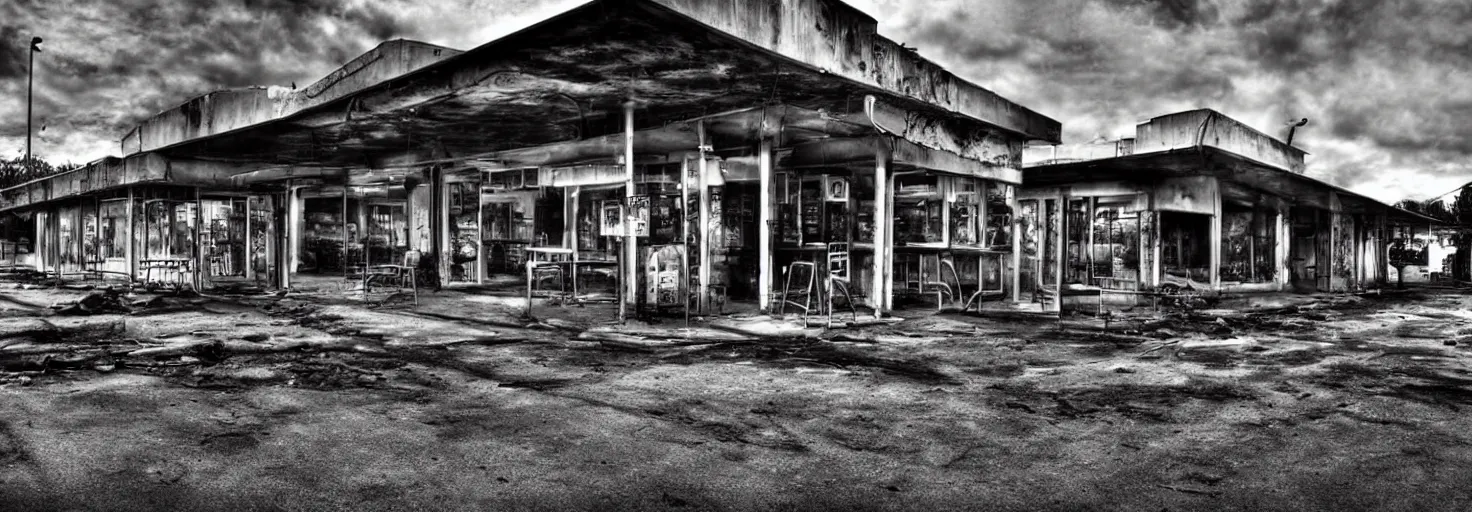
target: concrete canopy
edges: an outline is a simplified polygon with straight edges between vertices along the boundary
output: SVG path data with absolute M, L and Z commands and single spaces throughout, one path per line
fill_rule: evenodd
M 755 143 L 772 106 L 791 106 L 787 145 L 828 136 L 853 136 L 866 129 L 865 96 L 877 96 L 879 106 L 868 109 L 892 120 L 888 131 L 921 146 L 973 160 L 1017 168 L 1014 146 L 1027 139 L 1058 140 L 1058 123 L 1009 103 L 995 113 L 953 111 L 939 103 L 919 100 L 907 84 L 902 92 L 829 72 L 692 18 L 709 14 L 696 7 L 677 5 L 680 10 L 649 0 L 597 0 L 496 41 L 320 105 L 256 125 L 178 143 L 159 151 L 172 158 L 247 162 L 272 166 L 347 168 L 381 167 L 387 162 L 420 163 L 436 160 L 508 160 L 507 165 L 546 165 L 526 151 L 554 151 L 553 144 L 573 144 L 593 158 L 603 153 L 604 137 L 622 132 L 622 105 L 631 98 L 641 104 L 634 121 L 648 143 L 640 151 L 660 151 L 667 145 L 693 150 L 689 130 L 671 125 L 709 117 L 709 142 L 717 148 Z M 790 0 L 782 2 L 739 2 L 735 5 L 791 4 L 830 16 L 841 2 Z M 886 47 L 876 35 L 860 26 L 845 35 L 873 39 L 873 51 Z M 933 72 L 899 79 L 936 89 Z M 861 51 L 859 69 L 879 65 L 880 58 Z M 950 97 L 960 93 L 935 91 L 952 104 L 979 105 Z M 762 113 L 761 122 L 751 122 L 753 113 Z
M 1028 167 L 1023 172 L 1027 186 L 1063 186 L 1078 183 L 1101 181 L 1150 182 L 1167 178 L 1191 176 L 1213 176 L 1239 190 L 1250 190 L 1258 193 L 1292 200 L 1297 203 L 1322 208 L 1330 208 L 1330 193 L 1337 194 L 1344 210 L 1356 213 L 1384 212 L 1392 207 L 1373 199 L 1316 179 L 1258 162 L 1215 147 L 1203 146 L 1199 148 L 1170 150 L 1078 162 Z M 1229 187 L 1223 187 L 1224 194 L 1229 193 Z

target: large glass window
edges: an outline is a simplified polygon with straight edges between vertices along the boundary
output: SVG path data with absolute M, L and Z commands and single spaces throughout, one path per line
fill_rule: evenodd
M 1161 261 L 1163 269 L 1162 284 L 1189 285 L 1197 289 L 1210 282 L 1210 215 L 1162 211 L 1159 216 L 1161 239 Z
M 990 182 L 986 184 L 986 202 L 985 213 L 986 217 L 985 244 L 993 249 L 1010 251 L 1011 245 L 1013 211 L 1009 203 L 1009 198 L 1013 194 L 1012 185 L 1003 183 Z
M 99 251 L 102 258 L 106 259 L 126 257 L 127 211 L 127 200 L 112 200 L 101 203 L 99 208 L 100 222 Z
M 982 200 L 981 195 L 982 181 L 972 178 L 957 177 L 952 179 L 953 187 L 953 200 L 950 206 L 950 241 L 952 245 L 963 246 L 976 246 L 981 244 L 981 238 L 979 232 Z
M 1228 203 L 1223 206 L 1222 226 L 1220 280 L 1224 282 L 1259 283 L 1273 282 L 1276 274 L 1276 261 L 1274 256 L 1276 249 L 1276 231 L 1273 225 L 1273 213 L 1247 206 Z
M 896 177 L 894 196 L 895 218 L 894 228 L 896 242 L 921 243 L 938 243 L 943 241 L 942 210 L 944 203 L 938 183 L 939 177 L 931 175 L 907 175 Z
M 1138 283 L 1140 272 L 1140 217 L 1138 212 L 1132 211 L 1124 201 L 1108 201 L 1101 199 L 1097 202 L 1092 221 L 1093 228 L 1090 271 L 1095 285 L 1110 289 L 1134 289 Z

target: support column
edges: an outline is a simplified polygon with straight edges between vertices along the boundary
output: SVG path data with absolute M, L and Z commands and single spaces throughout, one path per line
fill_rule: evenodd
M 300 186 L 293 184 L 288 187 L 286 197 L 288 214 L 282 235 L 286 238 L 285 248 L 287 252 L 282 259 L 286 264 L 282 271 L 282 278 L 283 288 L 289 288 L 291 277 L 297 270 L 301 239 L 300 225 L 302 216 L 303 202 L 300 197 Z
M 481 182 L 477 181 L 475 186 L 474 193 L 474 200 L 476 203 L 477 214 L 476 218 L 475 241 L 476 256 L 475 263 L 476 281 L 479 286 L 485 284 L 485 275 L 489 268 L 484 247 L 484 216 L 482 196 L 482 187 Z
M 135 225 L 137 212 L 135 206 L 136 200 L 135 189 L 131 186 L 127 188 L 127 196 L 126 215 L 127 223 L 126 228 L 125 257 L 127 262 L 128 274 L 134 280 L 138 279 L 138 261 L 136 249 L 136 239 L 135 241 L 136 229 Z
M 203 207 L 200 187 L 194 187 L 195 194 L 194 209 L 193 251 L 194 269 L 192 282 L 195 291 L 202 290 L 205 282 L 204 276 L 208 268 L 201 235 L 204 230 L 204 224 Z
M 433 174 L 434 198 L 434 204 L 431 213 L 437 221 L 433 234 L 434 239 L 437 243 L 436 252 L 439 256 L 439 275 L 442 283 L 449 283 L 453 275 L 453 245 L 450 235 L 450 227 L 452 220 L 449 215 L 449 189 L 443 168 L 436 167 Z M 368 208 L 365 203 L 359 210 L 365 212 L 359 218 L 366 218 L 362 224 L 365 236 L 367 232 L 366 212 Z M 369 248 L 365 238 L 364 254 L 366 260 Z
M 573 263 L 570 271 L 571 277 L 573 298 L 575 302 L 579 294 L 578 269 L 577 264 L 579 260 L 577 222 L 579 212 L 580 186 L 574 186 L 566 189 L 563 195 L 565 203 L 563 234 L 563 246 L 571 251 L 570 259 Z
M 758 241 L 759 274 L 758 287 L 758 298 L 760 311 L 767 314 L 770 310 L 773 277 L 772 236 L 773 184 L 773 141 L 764 138 L 760 143 L 758 159 L 759 169 Z
M 876 139 L 882 145 L 876 152 L 874 187 L 875 191 L 874 212 L 874 226 L 873 277 L 871 285 L 870 299 L 871 305 L 875 310 L 876 317 L 889 310 L 890 292 L 888 285 L 892 248 L 890 244 L 890 216 L 888 212 L 889 193 L 888 189 L 890 154 L 887 147 L 882 147 L 883 139 Z
M 1012 265 L 1012 299 L 1014 303 L 1022 302 L 1021 290 L 1022 261 L 1021 252 L 1022 222 L 1021 213 L 1015 192 L 1008 194 L 1007 203 L 1012 212 L 1010 223 L 1010 234 L 1012 249 L 1011 253 Z
M 629 311 L 638 291 L 637 282 L 637 250 L 635 237 L 631 236 L 632 226 L 628 225 L 628 212 L 635 194 L 634 129 L 634 101 L 627 101 L 623 104 L 624 114 L 624 166 L 625 198 L 624 205 L 625 215 L 623 239 L 623 255 L 621 267 L 622 287 L 618 319 L 622 322 L 627 320 Z
M 344 184 L 341 206 L 341 214 L 340 219 L 342 235 L 342 245 L 341 250 L 342 270 L 344 278 L 350 276 L 348 255 L 351 242 L 348 231 L 348 203 L 349 187 Z M 406 215 L 408 210 L 406 206 Z M 364 271 L 366 274 L 366 267 Z
M 711 262 L 710 245 L 710 226 L 709 161 L 707 155 L 707 145 L 704 121 L 697 121 L 697 129 L 699 144 L 698 151 L 699 155 L 698 168 L 698 192 L 699 209 L 698 224 L 700 233 L 698 246 L 699 256 L 699 266 L 698 275 L 699 281 L 698 312 L 704 315 L 708 309 Z
M 1209 272 L 1210 285 L 1213 291 L 1221 292 L 1220 276 L 1222 233 L 1222 206 L 1221 195 L 1218 190 L 1212 199 L 1213 203 L 1213 212 L 1210 219 Z
M 1291 218 L 1287 211 L 1279 207 L 1276 213 L 1275 220 L 1276 235 L 1275 254 L 1275 281 L 1280 292 L 1286 290 L 1289 286 L 1290 273 L 1288 263 L 1290 258 L 1292 241 L 1291 236 Z

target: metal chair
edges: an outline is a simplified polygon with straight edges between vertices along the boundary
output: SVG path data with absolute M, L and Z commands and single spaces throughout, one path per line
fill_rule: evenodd
M 825 297 L 824 308 L 827 315 L 826 327 L 832 327 L 833 321 L 833 302 L 841 292 L 856 322 L 858 318 L 857 310 L 854 304 L 850 289 L 849 271 L 850 265 L 850 255 L 847 243 L 832 243 L 828 245 L 826 285 L 827 296 Z
M 414 304 L 418 305 L 417 290 L 417 272 L 421 256 L 421 252 L 417 250 L 410 250 L 405 252 L 403 259 L 399 265 L 377 265 L 369 267 L 364 290 L 365 298 L 369 290 L 368 286 L 376 277 L 380 282 L 385 281 L 393 283 L 400 288 L 410 288 L 413 296 Z
M 814 262 L 800 261 L 791 264 L 784 270 L 785 278 L 785 284 L 777 313 L 780 317 L 785 314 L 785 308 L 789 305 L 802 309 L 804 329 L 808 324 L 807 317 L 812 307 L 813 292 L 816 270 Z M 802 276 L 795 279 L 804 286 L 799 290 L 794 290 L 793 286 L 795 276 Z M 794 300 L 794 296 L 800 297 L 801 303 Z

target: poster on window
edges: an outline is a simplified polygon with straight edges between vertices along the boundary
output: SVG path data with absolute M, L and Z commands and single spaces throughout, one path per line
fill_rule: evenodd
M 600 236 L 609 237 L 619 237 L 624 236 L 623 217 L 623 211 L 621 203 L 616 200 L 603 201 L 602 207 Z
M 627 226 L 630 236 L 641 237 L 648 237 L 650 233 L 650 197 L 646 195 L 642 196 L 629 197 L 630 207 L 628 211 Z

